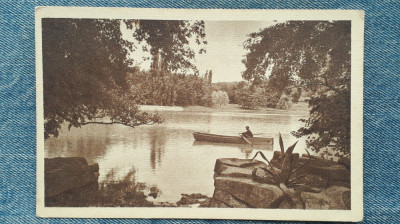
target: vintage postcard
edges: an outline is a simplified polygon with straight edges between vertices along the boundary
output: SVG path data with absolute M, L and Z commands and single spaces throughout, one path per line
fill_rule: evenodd
M 362 181 L 363 135 L 363 48 L 364 12 L 353 10 L 258 10 L 103 8 L 67 7 L 37 7 L 36 12 L 37 117 L 37 215 L 41 217 L 154 218 L 187 219 L 294 220 L 321 221 L 361 221 L 363 217 L 363 185 Z

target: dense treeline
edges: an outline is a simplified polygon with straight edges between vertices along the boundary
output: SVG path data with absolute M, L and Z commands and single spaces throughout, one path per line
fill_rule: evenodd
M 230 103 L 239 104 L 243 108 L 248 109 L 267 108 L 271 108 L 288 109 L 291 107 L 282 106 L 286 100 L 288 104 L 297 103 L 302 93 L 302 88 L 298 87 L 289 88 L 283 92 L 270 85 L 267 79 L 257 84 L 252 83 L 243 81 L 237 82 L 233 82 L 217 83 L 213 84 L 213 88 L 216 92 L 217 90 L 224 91 L 228 94 Z
M 132 71 L 130 74 L 131 91 L 136 95 L 138 95 L 138 103 L 146 105 L 177 106 L 188 106 L 193 105 L 212 106 L 211 98 L 212 90 L 211 83 L 204 77 L 198 75 L 188 74 L 190 75 L 172 73 L 167 71 L 155 69 L 151 69 L 150 71 Z
M 138 104 L 149 105 L 172 106 L 189 106 L 193 105 L 210 107 L 226 105 L 227 103 L 238 104 L 245 109 L 269 108 L 288 109 L 293 103 L 297 103 L 302 92 L 300 87 L 289 89 L 281 94 L 266 81 L 264 81 L 257 85 L 245 81 L 235 82 L 211 83 L 212 79 L 212 70 L 208 71 L 203 75 L 189 75 L 172 73 L 164 70 L 153 68 L 149 71 L 140 71 L 136 68 L 132 68 L 130 72 L 130 84 L 133 95 L 137 95 Z M 224 98 L 227 94 L 227 99 Z

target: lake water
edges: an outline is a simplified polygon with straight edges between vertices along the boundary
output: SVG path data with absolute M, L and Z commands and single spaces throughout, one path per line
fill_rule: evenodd
M 227 135 L 239 135 L 236 133 L 245 131 L 245 126 L 250 126 L 253 133 L 262 133 L 261 137 L 274 137 L 274 150 L 279 150 L 278 136 L 281 132 L 286 148 L 297 140 L 289 133 L 303 126 L 298 120 L 307 117 L 308 110 L 305 104 L 297 104 L 292 111 L 273 111 L 261 114 L 246 112 L 197 112 L 177 111 L 169 112 L 165 111 L 161 113 L 165 120 L 164 124 L 154 125 L 146 125 L 133 128 L 120 125 L 88 125 L 81 128 L 72 128 L 69 132 L 65 125 L 58 138 L 53 138 L 45 141 L 45 158 L 62 157 L 85 157 L 89 164 L 98 163 L 100 168 L 99 182 L 104 183 L 122 180 L 134 172 L 136 182 L 144 183 L 149 187 L 157 187 L 160 191 L 159 197 L 151 200 L 158 201 L 177 202 L 181 197 L 180 193 L 201 193 L 211 197 L 214 189 L 213 171 L 216 159 L 221 158 L 252 158 L 257 151 L 262 151 L 268 158 L 272 158 L 272 151 L 260 148 L 253 148 L 249 145 L 223 144 L 212 144 L 194 141 L 192 132 L 203 132 Z M 305 141 L 301 139 L 294 150 L 299 153 L 305 153 Z

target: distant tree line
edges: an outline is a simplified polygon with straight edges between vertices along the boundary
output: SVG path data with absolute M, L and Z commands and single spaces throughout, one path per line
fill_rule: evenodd
M 249 82 L 243 81 L 237 82 L 233 82 L 217 83 L 213 84 L 213 89 L 216 91 L 223 91 L 227 93 L 229 98 L 229 102 L 233 104 L 239 104 L 242 108 L 247 109 L 268 108 L 289 109 L 293 103 L 297 103 L 299 101 L 300 97 L 303 92 L 301 87 L 297 87 L 289 88 L 285 91 L 276 90 L 278 89 L 274 86 L 271 86 L 267 80 L 260 82 L 256 84 Z
M 131 89 L 132 93 L 138 96 L 138 104 L 149 105 L 174 106 L 188 106 L 193 105 L 212 106 L 212 98 L 211 100 L 212 89 L 211 84 L 207 78 L 193 74 L 188 74 L 174 73 L 164 70 L 153 68 L 148 71 L 134 71 L 138 68 L 132 68 L 132 71 L 129 76 Z
M 138 96 L 139 104 L 148 105 L 173 106 L 189 106 L 194 105 L 210 107 L 215 106 L 221 107 L 227 104 L 237 104 L 246 109 L 270 108 L 289 109 L 293 103 L 297 103 L 302 92 L 300 87 L 286 90 L 281 94 L 273 87 L 269 86 L 266 80 L 257 85 L 245 81 L 237 82 L 212 83 L 212 70 L 208 71 L 203 75 L 172 73 L 165 70 L 160 70 L 153 66 L 149 71 L 141 71 L 137 68 L 132 68 L 130 74 L 130 84 L 132 93 Z

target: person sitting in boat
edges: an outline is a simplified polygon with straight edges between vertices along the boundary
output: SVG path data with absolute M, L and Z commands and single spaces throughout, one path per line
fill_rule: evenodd
M 246 132 L 241 133 L 242 136 L 246 138 L 252 138 L 253 137 L 253 133 L 250 131 L 249 126 L 246 126 Z

